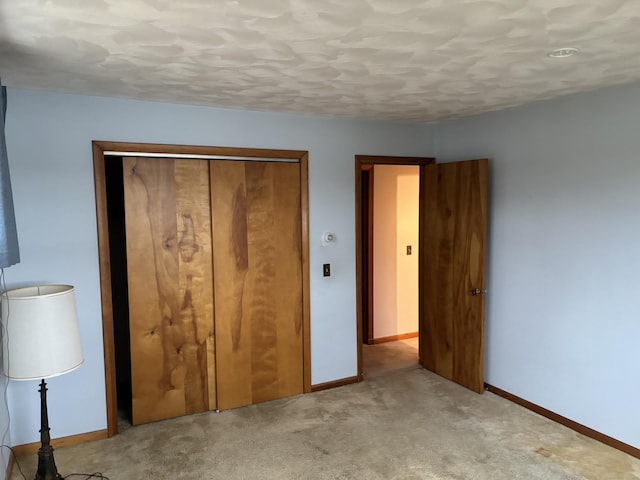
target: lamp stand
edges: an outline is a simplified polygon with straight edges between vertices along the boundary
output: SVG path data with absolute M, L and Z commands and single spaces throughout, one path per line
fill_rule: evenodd
M 38 466 L 35 480 L 61 480 L 62 476 L 57 472 L 53 452 L 53 448 L 50 444 L 50 430 L 48 420 L 47 404 L 46 395 L 47 390 L 45 381 L 42 379 L 39 390 L 41 401 L 41 427 L 40 431 L 41 437 L 41 446 L 38 452 Z

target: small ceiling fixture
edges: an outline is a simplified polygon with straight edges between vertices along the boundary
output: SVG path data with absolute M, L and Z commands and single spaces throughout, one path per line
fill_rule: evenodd
M 553 50 L 548 53 L 548 56 L 554 58 L 566 58 L 577 54 L 581 52 L 577 48 L 569 47 L 564 47 L 562 48 L 558 48 Z

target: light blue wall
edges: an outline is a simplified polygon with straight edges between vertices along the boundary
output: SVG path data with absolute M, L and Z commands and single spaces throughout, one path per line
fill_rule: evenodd
M 396 123 L 239 111 L 26 91 L 9 88 L 6 132 L 22 261 L 6 271 L 8 287 L 41 282 L 65 282 L 76 286 L 78 312 L 86 363 L 76 372 L 49 380 L 49 410 L 53 437 L 60 437 L 106 428 L 105 397 L 95 209 L 91 141 L 102 140 L 309 150 L 312 382 L 316 384 L 356 375 L 354 154 L 433 156 L 432 141 L 424 126 Z M 39 427 L 37 382 L 10 382 L 11 439 L 16 445 L 37 441 Z M 321 247 L 321 235 L 325 230 L 337 233 L 337 242 L 329 247 Z M 322 263 L 332 263 L 332 277 L 323 279 L 321 272 Z
M 442 160 L 487 157 L 491 159 L 486 357 L 486 381 L 640 449 L 640 421 L 636 406 L 640 393 L 640 309 L 638 300 L 640 261 L 638 252 L 640 197 L 640 83 L 431 126 L 249 112 L 24 91 L 9 89 L 7 136 L 22 262 L 6 271 L 9 286 L 40 282 L 66 282 L 75 284 L 86 364 L 75 372 L 50 380 L 50 417 L 54 437 L 105 429 L 104 379 L 94 198 L 90 143 L 92 139 L 309 150 L 310 181 L 312 370 L 314 384 L 356 375 L 354 192 L 354 154 L 438 156 Z M 38 441 L 38 398 L 36 382 L 12 383 L 9 390 L 13 444 Z M 339 236 L 335 246 L 321 247 L 321 232 L 331 230 Z M 320 265 L 332 262 L 332 278 L 321 278 Z
M 640 83 L 541 103 L 441 124 L 437 129 L 437 158 L 443 160 L 490 157 L 490 188 L 486 362 L 487 382 L 640 449 L 640 418 L 638 411 L 640 388 Z

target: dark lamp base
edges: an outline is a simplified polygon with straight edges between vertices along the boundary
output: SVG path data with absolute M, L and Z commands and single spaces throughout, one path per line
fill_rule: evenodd
M 47 390 L 45 382 L 43 378 L 40 385 L 41 409 L 41 427 L 40 431 L 41 439 L 41 447 L 38 453 L 38 465 L 35 480 L 62 480 L 63 477 L 57 472 L 53 452 L 53 448 L 50 444 L 50 431 L 48 421 L 48 417 L 46 395 Z
M 38 467 L 35 480 L 61 480 L 63 477 L 57 472 L 53 452 L 53 448 L 49 445 L 44 445 L 39 449 L 38 456 Z

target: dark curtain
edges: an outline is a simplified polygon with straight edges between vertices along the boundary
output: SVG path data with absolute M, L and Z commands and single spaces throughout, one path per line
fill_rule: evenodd
M 5 135 L 5 123 L 7 103 L 7 97 L 6 88 L 0 84 L 0 106 L 2 113 L 0 116 L 0 267 L 4 268 L 15 264 L 20 261 L 14 210 Z

